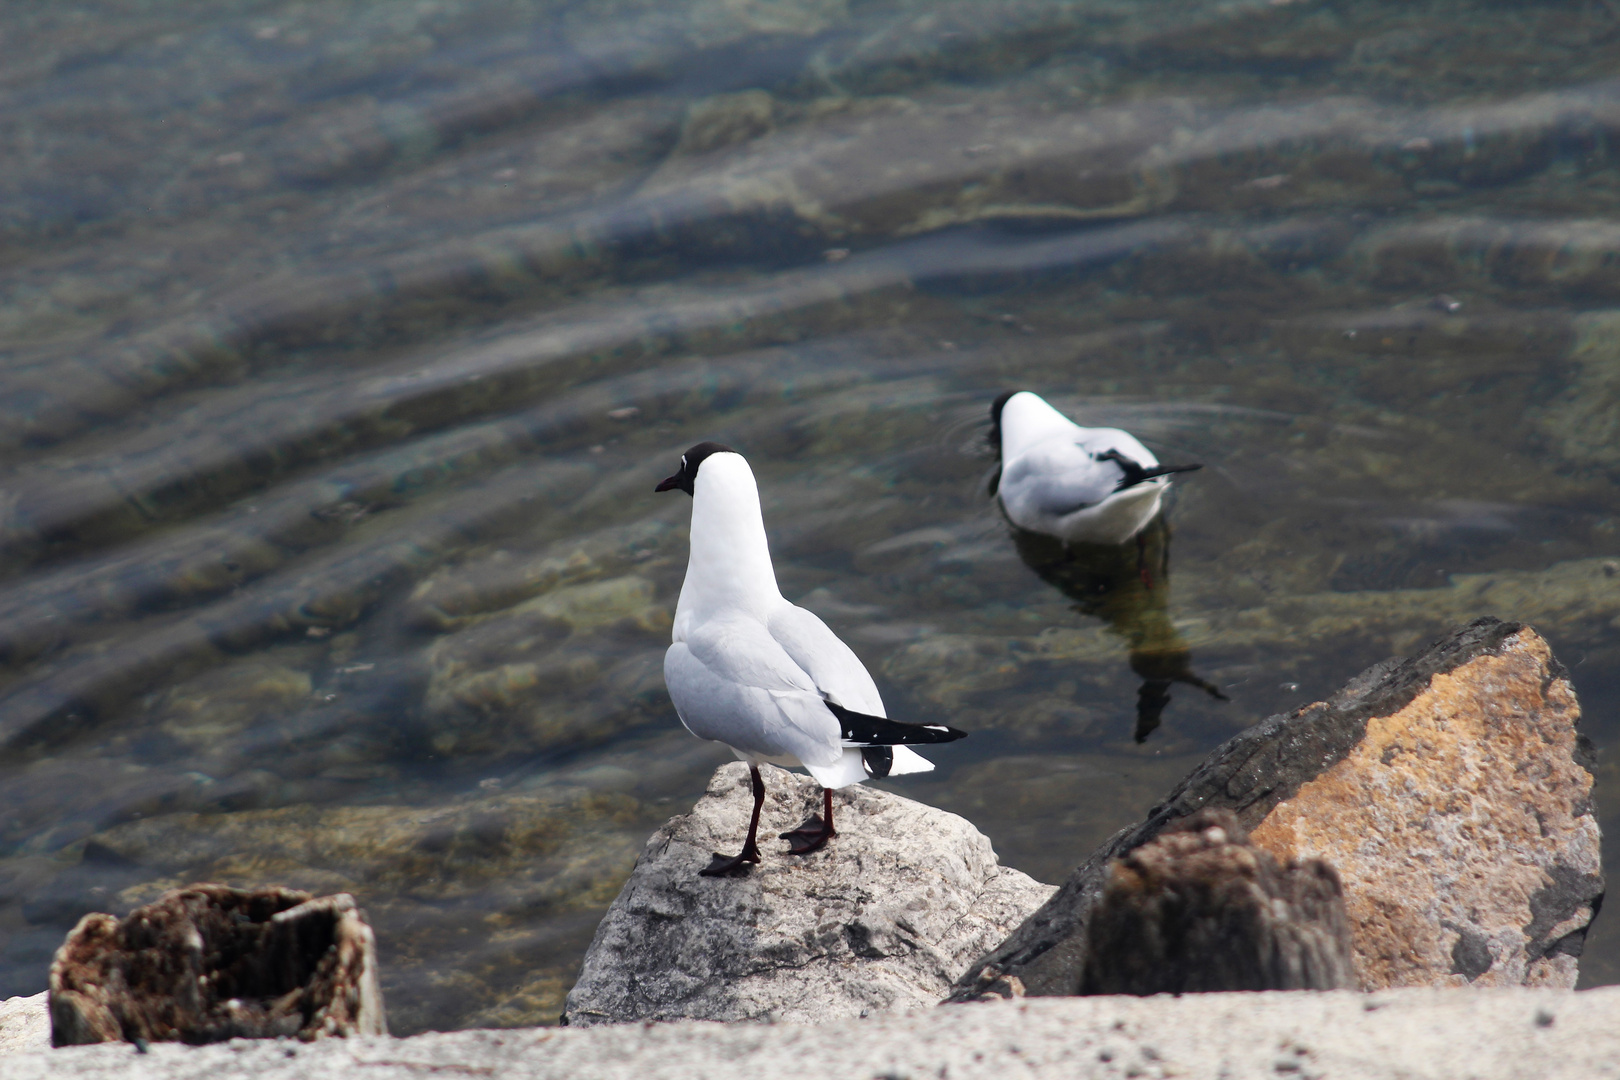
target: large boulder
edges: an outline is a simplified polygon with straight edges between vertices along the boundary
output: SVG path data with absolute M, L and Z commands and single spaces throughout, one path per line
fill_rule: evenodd
M 581 1025 L 618 1021 L 693 1019 L 725 1020 L 770 1019 L 811 1022 L 932 1007 L 973 959 L 1008 933 L 1052 894 L 1053 889 L 999 863 L 989 841 L 964 819 L 864 784 L 834 794 L 836 838 L 818 853 L 796 858 L 765 837 L 796 825 L 821 805 L 821 788 L 811 779 L 763 766 L 767 794 L 760 829 L 765 859 L 738 878 L 699 877 L 714 853 L 740 849 L 752 806 L 748 768 L 741 762 L 722 766 L 691 813 L 671 820 L 649 840 L 635 870 L 600 925 L 567 1003 L 567 1023 Z
M 1219 747 L 1140 823 L 1116 834 L 1072 874 L 1050 901 L 963 976 L 953 997 L 968 1001 L 999 980 L 1018 978 L 1029 995 L 1075 994 L 1084 968 L 1088 921 L 1108 879 L 1110 864 L 1204 807 L 1232 810 L 1254 844 L 1283 862 L 1318 857 L 1339 871 L 1350 922 L 1356 980 L 1364 990 L 1421 985 L 1574 986 L 1581 947 L 1604 890 L 1588 747 L 1576 729 L 1580 711 L 1573 690 L 1546 642 L 1527 626 L 1484 617 L 1436 641 L 1415 657 L 1388 660 L 1365 671 L 1330 700 L 1266 719 Z

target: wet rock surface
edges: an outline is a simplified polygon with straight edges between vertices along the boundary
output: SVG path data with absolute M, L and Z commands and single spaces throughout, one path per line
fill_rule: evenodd
M 1112 862 L 1106 886 L 1087 923 L 1085 960 L 1079 987 L 1080 994 L 1141 994 L 1255 990 L 1327 990 L 1353 988 L 1352 947 L 1339 877 L 1329 864 L 1313 858 L 1281 864 L 1268 852 L 1250 845 L 1234 813 L 1206 808 L 1168 827 L 1161 835 Z
M 1073 994 L 1084 968 L 1089 920 L 1107 883 L 1109 863 L 1203 808 L 1228 808 L 1251 833 L 1254 844 L 1280 859 L 1321 858 L 1340 871 L 1349 916 L 1356 980 L 1364 989 L 1416 985 L 1574 985 L 1584 938 L 1603 895 L 1599 827 L 1593 814 L 1590 754 L 1576 728 L 1580 711 L 1563 669 L 1533 629 L 1483 618 L 1448 635 L 1414 657 L 1378 664 L 1350 682 L 1334 699 L 1271 718 L 1220 747 L 1141 822 L 1116 835 L 1073 873 L 1052 900 L 966 974 L 958 993 L 969 996 L 986 968 L 1019 977 L 1031 994 Z
M 678 1019 L 818 1021 L 931 1008 L 973 956 L 1040 905 L 1053 890 L 1015 870 L 1000 866 L 988 840 L 961 818 L 864 784 L 834 794 L 836 836 L 823 850 L 804 857 L 789 857 L 781 843 L 764 844 L 764 860 L 739 877 L 700 878 L 714 851 L 734 851 L 746 832 L 752 801 L 746 764 L 736 763 L 721 768 L 692 812 L 672 820 L 650 839 L 630 879 L 604 918 L 566 1005 L 569 1024 Z M 812 779 L 766 767 L 761 836 L 792 828 L 821 805 L 821 789 Z
M 316 898 L 307 893 L 281 888 L 242 890 L 202 883 L 169 893 L 120 920 L 104 913 L 85 916 L 62 945 L 52 966 L 49 1004 L 52 1044 L 59 1047 L 104 1042 L 146 1043 L 176 1041 L 199 1044 L 242 1038 L 296 1037 L 301 1040 L 387 1034 L 373 933 L 348 894 Z

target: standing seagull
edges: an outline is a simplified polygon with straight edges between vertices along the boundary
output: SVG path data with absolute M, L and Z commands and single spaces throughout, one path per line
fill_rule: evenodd
M 999 452 L 1001 467 L 989 490 L 998 497 L 1010 521 L 1024 529 L 1053 536 L 1069 543 L 1122 544 L 1139 534 L 1158 512 L 1169 474 L 1200 469 L 1200 464 L 1161 466 L 1153 454 L 1131 434 L 1116 428 L 1084 428 L 1074 423 L 1033 392 L 1019 391 L 1004 393 L 993 402 L 991 442 Z
M 671 644 L 664 661 L 666 685 L 681 721 L 695 736 L 727 744 L 740 759 L 750 762 L 754 803 L 746 844 L 737 856 L 716 855 L 702 875 L 719 877 L 761 860 L 755 837 L 765 791 L 758 764 L 803 765 L 824 788 L 824 811 L 781 837 L 790 841 L 792 855 L 815 852 L 834 836 L 831 791 L 868 779 L 932 770 L 933 766 L 905 744 L 950 742 L 966 734 L 943 725 L 901 723 L 887 719 L 876 685 L 857 657 L 816 615 L 787 601 L 779 592 L 770 557 L 755 479 L 744 457 L 725 445 L 706 441 L 687 450 L 677 473 L 658 484 L 656 491 L 683 490 L 693 497 L 689 563 L 676 611 Z

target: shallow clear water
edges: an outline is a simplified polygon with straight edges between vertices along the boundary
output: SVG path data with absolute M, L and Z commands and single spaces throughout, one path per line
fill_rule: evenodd
M 653 826 L 689 805 L 726 752 L 683 733 L 663 692 L 660 663 L 685 562 L 686 499 L 651 492 L 690 443 L 720 438 L 754 463 L 784 594 L 821 613 L 865 658 L 897 717 L 945 719 L 973 736 L 933 752 L 939 772 L 892 786 L 972 818 L 1009 863 L 1053 882 L 1232 733 L 1273 712 L 1326 696 L 1363 667 L 1482 613 L 1531 621 L 1569 665 L 1600 752 L 1620 737 L 1620 561 L 1620 223 L 1616 222 L 1620 36 L 1606 4 L 725 0 L 12 5 L 0 23 L 0 995 L 41 990 L 52 949 L 82 912 L 124 909 L 198 878 L 354 891 L 377 925 L 394 1030 L 551 1022 L 597 921 Z M 1168 579 L 1101 605 L 1063 593 L 1032 571 L 985 494 L 987 403 L 1006 387 L 1035 388 L 1081 421 L 1129 427 L 1165 458 L 1206 463 L 1174 486 Z M 1172 682 L 1155 731 L 1135 741 L 1143 642 L 1230 699 Z M 1586 985 L 1620 980 L 1620 937 L 1600 920 L 1582 965 Z M 1620 774 L 1601 753 L 1599 804 L 1612 831 Z

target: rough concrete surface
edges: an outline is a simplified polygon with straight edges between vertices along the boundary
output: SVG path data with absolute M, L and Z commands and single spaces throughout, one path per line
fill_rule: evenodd
M 736 878 L 699 877 L 714 852 L 734 853 L 742 845 L 752 804 L 748 767 L 739 761 L 720 768 L 691 813 L 672 819 L 650 839 L 634 871 L 600 925 L 566 1007 L 570 1024 L 672 1019 L 819 1021 L 933 1007 L 966 967 L 1044 902 L 1054 889 L 999 864 L 989 840 L 963 818 L 862 784 L 834 793 L 836 836 L 824 849 L 802 858 L 786 855 L 786 843 L 764 839 L 797 825 L 822 802 L 816 781 L 767 766 L 763 770 L 767 794 L 759 830 L 764 860 Z
M 961 978 L 956 997 L 975 995 L 988 974 L 1017 976 L 1031 995 L 1075 993 L 1084 964 L 1086 923 L 1108 877 L 1110 863 L 1203 807 L 1231 809 L 1258 845 L 1283 860 L 1316 856 L 1335 866 L 1342 879 L 1359 981 L 1365 990 L 1400 985 L 1573 985 L 1584 936 L 1603 894 L 1599 829 L 1592 806 L 1589 751 L 1576 729 L 1580 709 L 1561 665 L 1533 629 L 1487 617 L 1447 634 L 1411 658 L 1386 661 L 1360 674 L 1330 700 L 1266 719 L 1220 746 L 1139 823 L 1119 832 L 1075 870 L 1048 903 Z
M 1388 1077 L 1571 1080 L 1620 1075 L 1620 987 L 1574 993 L 1541 989 L 1424 989 L 1358 993 L 1354 991 L 1237 993 L 1151 997 L 1049 998 L 938 1007 L 924 1012 L 811 1026 L 691 1022 L 432 1034 L 406 1039 L 235 1042 L 195 1048 L 163 1043 L 145 1056 L 122 1044 L 67 1048 L 6 1058 L 5 1080 L 386 1080 L 463 1076 L 541 1080 L 754 1080 L 764 1078 L 967 1080 L 994 1078 L 1160 1077 L 1384 1080 Z

